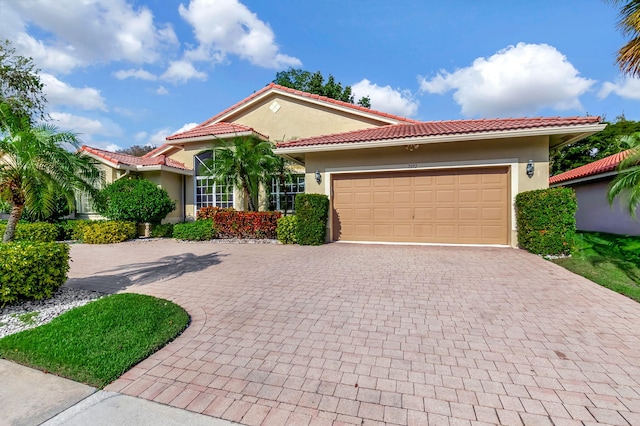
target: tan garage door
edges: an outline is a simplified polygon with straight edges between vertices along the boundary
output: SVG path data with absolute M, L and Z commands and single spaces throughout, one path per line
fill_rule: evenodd
M 356 241 L 420 242 L 470 244 L 508 244 L 509 210 L 508 170 L 504 168 L 483 168 L 434 171 L 393 172 L 346 174 L 332 176 L 332 231 L 334 240 Z

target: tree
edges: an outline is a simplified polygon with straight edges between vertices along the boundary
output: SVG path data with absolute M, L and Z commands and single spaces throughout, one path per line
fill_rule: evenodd
M 245 199 L 248 203 L 248 211 L 258 211 L 260 188 L 269 185 L 276 157 L 272 150 L 271 142 L 252 137 L 235 137 L 231 142 L 227 142 L 221 147 L 214 146 L 212 158 L 206 161 L 206 166 L 212 171 L 212 175 L 217 185 L 234 186 L 242 190 Z
M 320 71 L 313 73 L 300 69 L 289 68 L 290 70 L 278 72 L 273 82 L 279 85 L 302 91 L 327 97 L 349 103 L 354 103 L 354 99 L 351 86 L 345 86 L 344 88 L 340 82 L 336 82 L 334 78 L 330 73 L 326 83 Z M 358 99 L 357 104 L 367 108 L 371 108 L 370 97 L 366 96 Z
M 155 149 L 155 147 L 147 145 L 142 146 L 140 145 L 132 145 L 131 147 L 123 149 L 118 150 L 115 152 L 130 155 L 137 157 L 141 157 L 143 156 L 154 149 Z
M 564 147 L 558 150 L 553 151 L 550 155 L 550 171 L 552 176 L 592 162 L 614 154 L 631 148 L 635 146 L 633 135 L 637 134 L 640 130 L 640 121 L 626 120 L 622 114 L 615 123 L 609 123 L 605 129 L 576 143 Z
M 618 23 L 617 25 L 623 36 L 632 38 L 624 45 L 620 48 L 617 55 L 616 62 L 623 73 L 635 77 L 640 77 L 640 0 L 625 0 L 625 4 L 621 6 Z M 623 0 L 606 0 L 616 6 L 623 4 Z
M 100 191 L 97 209 L 100 214 L 112 220 L 132 221 L 138 223 L 146 223 L 159 224 L 169 213 L 175 209 L 176 204 L 169 196 L 166 190 L 147 180 L 135 179 L 120 179 L 108 185 Z
M 285 203 L 280 205 L 281 210 L 283 210 L 285 216 L 287 215 L 287 211 L 293 208 L 295 206 L 289 205 L 288 198 L 287 183 L 293 182 L 294 171 L 293 170 L 293 163 L 283 157 L 278 156 L 274 156 L 272 169 L 271 170 L 271 177 L 279 186 L 282 190 L 282 199 Z M 268 207 L 271 209 L 278 209 L 275 205 Z
M 25 115 L 34 118 L 44 119 L 46 116 L 45 111 L 46 99 L 43 93 L 43 85 L 38 74 L 39 71 L 34 64 L 32 59 L 17 55 L 15 49 L 11 47 L 11 43 L 7 40 L 0 42 L 0 101 L 8 105 L 17 115 Z
M 629 197 L 624 199 L 632 218 L 637 219 L 637 210 L 640 205 L 640 148 L 636 148 L 619 164 L 618 173 L 609 186 L 608 194 L 608 199 L 611 206 L 617 197 L 623 194 Z
M 88 157 L 80 155 L 78 149 L 80 144 L 75 134 L 67 132 L 59 132 L 56 127 L 48 124 L 32 125 L 30 118 L 5 102 L 0 102 L 0 198 L 9 203 L 11 208 L 8 224 L 2 242 L 13 241 L 16 225 L 26 206 L 33 212 L 48 214 L 55 208 L 55 196 L 60 195 L 65 197 L 70 208 L 73 208 L 76 191 L 84 191 L 92 196 L 96 195 L 95 185 L 100 178 L 99 171 Z M 70 145 L 76 148 L 76 152 L 69 152 L 64 145 Z

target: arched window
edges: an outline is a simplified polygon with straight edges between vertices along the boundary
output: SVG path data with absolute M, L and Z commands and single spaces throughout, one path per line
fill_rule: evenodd
M 213 171 L 208 164 L 213 157 L 215 151 L 209 150 L 200 153 L 194 156 L 194 164 L 196 173 L 195 182 L 195 197 L 196 211 L 203 207 L 215 206 L 223 208 L 233 208 L 233 186 L 229 184 L 224 185 L 216 184 L 215 180 L 213 177 Z

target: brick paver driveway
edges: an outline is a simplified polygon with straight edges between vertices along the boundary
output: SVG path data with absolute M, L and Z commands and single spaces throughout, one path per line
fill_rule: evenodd
M 107 389 L 251 425 L 358 423 L 363 424 L 589 424 L 640 425 L 640 305 L 527 253 L 515 249 L 333 244 L 317 247 L 246 244 L 180 243 L 172 241 L 148 241 L 105 246 L 72 245 L 72 264 L 69 285 L 106 291 L 131 291 L 163 297 L 182 305 L 192 315 L 192 323 L 182 336 L 111 384 Z

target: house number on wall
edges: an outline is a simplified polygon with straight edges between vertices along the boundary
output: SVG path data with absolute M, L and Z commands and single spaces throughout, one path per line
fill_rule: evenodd
M 408 164 L 408 168 L 417 168 L 417 164 Z

